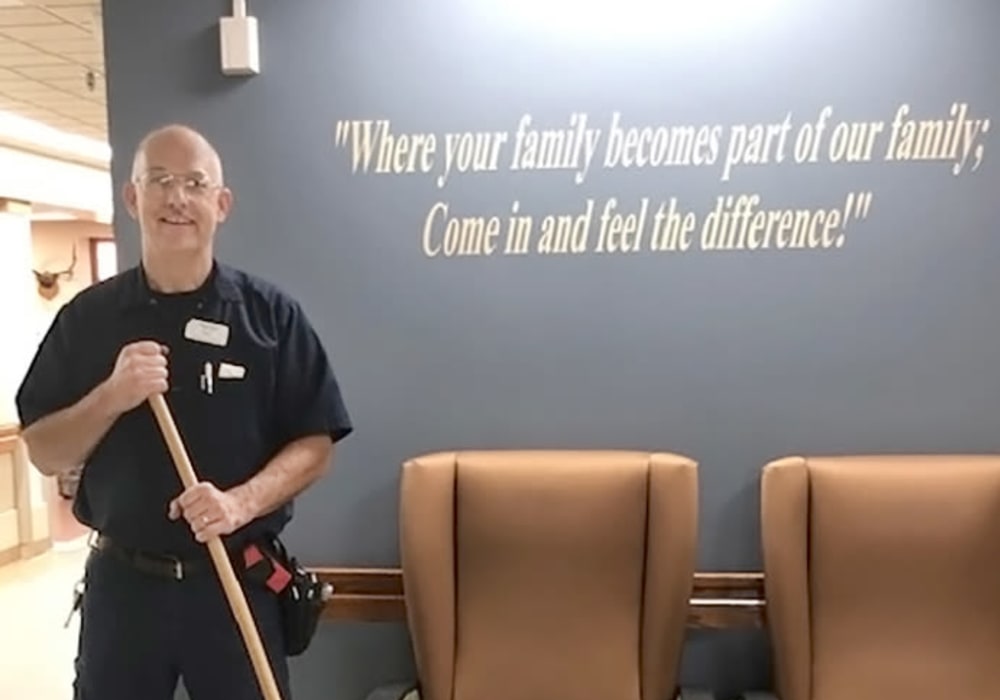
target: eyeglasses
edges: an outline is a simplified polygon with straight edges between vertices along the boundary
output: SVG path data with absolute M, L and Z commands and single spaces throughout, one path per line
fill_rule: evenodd
M 139 178 L 140 183 L 149 188 L 155 193 L 161 195 L 167 194 L 173 187 L 178 186 L 190 197 L 200 197 L 206 195 L 217 186 L 205 176 L 196 174 L 181 175 L 161 172 L 154 173 L 147 173 Z

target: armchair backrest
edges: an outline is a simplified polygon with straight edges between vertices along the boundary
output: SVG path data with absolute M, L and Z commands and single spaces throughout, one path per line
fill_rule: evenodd
M 421 700 L 530 700 L 568 698 L 576 700 L 671 700 L 675 689 L 695 566 L 697 526 L 697 479 L 695 462 L 679 455 L 619 451 L 501 450 L 428 454 L 405 462 L 402 471 L 400 513 L 401 558 L 409 628 L 421 687 Z
M 1000 456 L 887 455 L 781 459 L 767 465 L 762 474 L 761 509 L 767 615 L 774 651 L 776 682 L 782 700 L 881 700 L 885 698 L 987 700 L 1000 697 Z

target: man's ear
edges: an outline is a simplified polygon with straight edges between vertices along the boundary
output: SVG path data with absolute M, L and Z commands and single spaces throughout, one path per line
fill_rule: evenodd
M 125 183 L 122 190 L 122 196 L 127 210 L 134 220 L 138 218 L 137 192 L 135 184 L 130 181 Z
M 232 191 L 228 188 L 222 187 L 219 192 L 217 201 L 218 211 L 218 218 L 219 222 L 224 222 L 228 217 L 234 205 L 234 197 Z

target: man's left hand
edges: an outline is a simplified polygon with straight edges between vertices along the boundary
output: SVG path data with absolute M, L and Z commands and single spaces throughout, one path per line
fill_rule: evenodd
M 197 541 L 204 543 L 215 537 L 231 534 L 249 521 L 246 509 L 240 499 L 232 493 L 221 490 L 210 482 L 200 482 L 188 489 L 170 503 L 168 517 L 172 520 L 176 520 L 182 515 L 190 525 Z

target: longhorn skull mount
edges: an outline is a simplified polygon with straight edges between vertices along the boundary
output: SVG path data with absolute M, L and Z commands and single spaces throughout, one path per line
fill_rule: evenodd
M 39 295 L 48 300 L 54 298 L 59 292 L 59 281 L 61 278 L 72 279 L 74 270 L 77 260 L 77 250 L 74 244 L 71 263 L 69 267 L 63 270 L 53 271 L 44 270 L 42 271 L 32 269 L 37 282 Z

